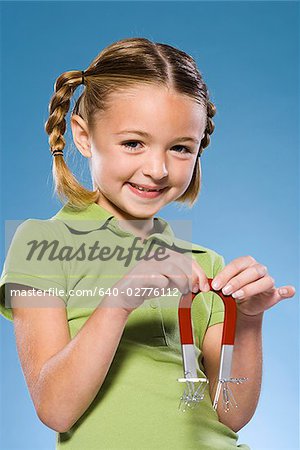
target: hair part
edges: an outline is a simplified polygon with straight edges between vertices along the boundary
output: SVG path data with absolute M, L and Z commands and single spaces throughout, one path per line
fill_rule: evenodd
M 145 38 L 127 38 L 113 43 L 102 50 L 84 72 L 84 89 L 76 102 L 71 114 L 78 114 L 85 121 L 92 133 L 94 129 L 98 114 L 106 110 L 109 103 L 110 95 L 141 83 L 161 85 L 169 87 L 176 92 L 188 96 L 202 106 L 207 113 L 206 126 L 203 138 L 199 147 L 199 157 L 210 143 L 210 136 L 214 130 L 215 126 L 212 119 L 216 112 L 215 106 L 209 99 L 208 89 L 194 60 L 190 55 L 176 48 L 166 44 L 153 42 Z M 66 116 L 70 107 L 70 101 L 77 87 L 82 84 L 82 71 L 66 71 L 58 77 L 54 86 L 54 93 L 49 104 L 49 117 L 45 124 L 45 129 L 49 137 L 50 151 L 63 150 L 65 146 Z M 53 176 L 55 184 L 55 191 L 61 200 L 67 199 L 69 205 L 72 209 L 79 210 L 85 209 L 88 205 L 97 201 L 100 191 L 90 191 L 81 185 L 70 170 L 65 161 L 63 155 L 53 156 Z M 175 202 L 186 203 L 191 207 L 196 200 L 200 191 L 200 172 L 199 163 L 197 159 L 189 186 L 186 190 Z

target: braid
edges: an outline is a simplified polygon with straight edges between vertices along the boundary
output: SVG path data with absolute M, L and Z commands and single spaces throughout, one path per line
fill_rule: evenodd
M 63 136 L 66 130 L 66 122 L 65 117 L 69 110 L 71 97 L 76 89 L 82 82 L 82 71 L 70 71 L 62 74 L 57 80 L 54 87 L 55 92 L 50 100 L 49 109 L 49 117 L 45 124 L 45 130 L 49 136 L 50 151 L 53 155 L 53 174 L 55 182 L 55 190 L 61 199 L 67 198 L 71 200 L 70 205 L 73 209 L 79 208 L 79 209 L 97 200 L 98 195 L 98 191 L 90 191 L 84 188 L 77 180 L 64 161 L 62 149 L 63 150 L 66 143 Z M 61 152 L 56 152 L 58 150 Z
M 208 101 L 207 106 L 207 123 L 203 138 L 201 141 L 199 152 L 200 157 L 203 152 L 204 148 L 206 148 L 210 143 L 210 136 L 213 132 L 215 128 L 215 125 L 213 121 L 212 122 L 212 118 L 216 113 L 216 108 L 214 104 L 210 101 Z
M 81 72 L 77 71 L 70 71 L 72 72 L 67 72 L 61 75 L 57 80 L 54 87 L 55 92 L 50 101 L 49 108 L 49 117 L 45 125 L 45 130 L 49 136 L 49 142 L 51 151 L 55 149 L 63 150 L 65 146 L 65 140 L 63 136 L 66 130 L 66 122 L 65 117 L 69 110 L 70 104 L 70 100 L 75 90 L 81 83 Z

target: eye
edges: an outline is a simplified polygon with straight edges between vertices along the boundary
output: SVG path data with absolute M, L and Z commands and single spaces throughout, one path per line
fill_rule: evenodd
M 123 142 L 121 145 L 129 149 L 133 150 L 137 149 L 137 147 L 129 145 L 132 144 L 140 144 L 140 142 L 136 141 L 126 141 L 128 142 Z
M 121 145 L 128 149 L 132 150 L 136 150 L 138 149 L 137 144 L 141 144 L 141 142 L 137 141 L 125 141 L 127 142 L 123 142 Z M 181 151 L 175 150 L 177 153 L 184 154 L 192 153 L 192 150 L 188 147 L 180 145 L 178 145 L 171 147 L 174 149 L 178 148 L 182 150 Z
M 178 153 L 192 153 L 191 149 L 185 146 L 179 145 L 176 146 L 172 147 L 175 148 L 179 148 L 177 147 L 184 149 L 184 150 L 183 152 L 181 151 Z

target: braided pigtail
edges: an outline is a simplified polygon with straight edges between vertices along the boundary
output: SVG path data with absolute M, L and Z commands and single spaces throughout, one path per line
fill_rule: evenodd
M 216 108 L 214 104 L 210 101 L 208 101 L 207 106 L 207 123 L 203 139 L 201 140 L 200 147 L 198 155 L 199 157 L 202 155 L 204 148 L 206 148 L 210 143 L 210 136 L 213 132 L 215 128 L 215 125 L 213 121 L 212 122 L 212 118 L 216 113 Z
M 81 209 L 96 201 L 98 197 L 98 191 L 90 191 L 84 188 L 78 181 L 70 170 L 65 162 L 63 155 L 63 150 L 65 146 L 65 140 L 63 136 L 66 130 L 66 122 L 65 117 L 69 110 L 71 97 L 76 89 L 83 81 L 83 73 L 80 71 L 70 71 L 62 74 L 56 81 L 54 88 L 55 92 L 52 97 L 49 104 L 49 117 L 45 124 L 45 130 L 49 136 L 49 140 L 50 150 L 53 156 L 53 176 L 55 183 L 55 191 L 62 200 L 66 198 L 70 201 L 70 206 L 74 209 Z

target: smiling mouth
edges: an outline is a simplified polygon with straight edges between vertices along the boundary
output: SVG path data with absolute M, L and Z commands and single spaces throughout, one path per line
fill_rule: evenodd
M 143 192 L 160 192 L 167 188 L 166 187 L 162 188 L 150 189 L 142 187 L 139 185 L 129 182 L 128 182 L 130 185 L 139 190 Z

